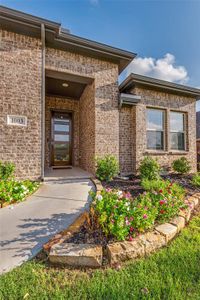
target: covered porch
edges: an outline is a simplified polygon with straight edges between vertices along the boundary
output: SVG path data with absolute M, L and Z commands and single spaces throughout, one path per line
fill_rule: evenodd
M 95 168 L 94 164 L 95 148 L 95 134 L 94 130 L 95 126 L 95 98 L 94 79 L 89 77 L 85 77 L 77 75 L 60 72 L 53 70 L 46 70 L 45 87 L 46 94 L 45 99 L 45 173 L 44 180 L 51 178 L 64 178 L 73 179 L 90 178 Z

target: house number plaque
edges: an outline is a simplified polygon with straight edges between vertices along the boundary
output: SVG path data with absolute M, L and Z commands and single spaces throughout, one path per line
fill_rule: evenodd
M 7 115 L 7 124 L 10 125 L 23 126 L 27 126 L 27 117 L 25 116 L 11 115 Z

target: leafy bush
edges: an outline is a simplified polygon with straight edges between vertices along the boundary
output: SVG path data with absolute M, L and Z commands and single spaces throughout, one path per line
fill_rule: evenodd
M 164 180 L 161 179 L 151 180 L 144 178 L 141 181 L 141 186 L 145 189 L 143 190 L 149 191 L 153 191 L 161 189 L 163 185 Z
M 189 162 L 185 157 L 181 157 L 181 158 L 174 160 L 172 164 L 172 167 L 174 171 L 181 174 L 185 174 L 189 172 L 191 169 L 190 163 Z
M 114 156 L 110 155 L 106 155 L 105 157 L 96 159 L 97 166 L 96 175 L 98 179 L 103 181 L 104 180 L 108 182 L 112 180 L 119 172 L 119 165 L 117 160 Z
M 15 170 L 15 168 L 14 164 L 10 162 L 5 162 L 7 163 L 0 162 L 0 180 L 6 180 L 10 178 L 13 174 Z
M 200 173 L 195 173 L 197 174 L 193 175 L 192 180 L 192 184 L 197 187 L 200 187 Z
M 0 202 L 3 203 L 5 202 L 10 203 L 22 201 L 30 194 L 32 193 L 38 188 L 39 184 L 40 183 L 34 182 L 32 182 L 28 180 L 24 181 L 8 180 L 3 180 L 1 181 L 0 182 Z
M 161 169 L 157 161 L 150 157 L 145 157 L 142 161 L 139 168 L 140 175 L 142 179 L 147 178 L 145 179 L 152 180 L 156 180 L 160 178 L 160 169 Z
M 145 193 L 134 199 L 131 197 L 130 193 L 126 193 L 121 191 L 106 189 L 108 190 L 103 190 L 99 193 L 97 195 L 93 194 L 93 200 L 94 198 L 93 206 L 97 216 L 100 225 L 107 236 L 111 235 L 112 236 L 119 240 L 123 240 L 127 238 L 130 240 L 135 236 L 144 231 L 152 227 L 156 221 L 166 221 L 178 214 L 179 210 L 185 208 L 186 206 L 184 202 L 184 190 L 176 184 L 173 184 L 168 181 L 160 181 L 162 189 L 157 185 L 158 181 L 156 181 L 155 187 L 151 187 L 151 191 Z

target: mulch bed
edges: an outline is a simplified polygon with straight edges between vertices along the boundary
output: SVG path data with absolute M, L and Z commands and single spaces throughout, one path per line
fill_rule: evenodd
M 110 182 L 111 183 L 102 182 L 103 187 L 105 188 L 118 189 L 124 191 L 128 191 L 131 193 L 132 197 L 136 197 L 140 194 L 144 192 L 144 190 L 140 185 L 140 178 L 136 176 L 130 176 L 129 179 L 123 179 L 117 178 Z M 190 175 L 184 176 L 186 175 L 169 174 L 171 175 L 162 176 L 163 179 L 167 179 L 173 182 L 175 182 L 179 184 L 185 188 L 186 190 L 186 194 L 189 195 L 193 194 L 195 192 L 200 192 L 200 188 L 195 188 L 197 187 L 192 186 L 191 181 L 192 176 Z
M 140 178 L 136 176 L 130 176 L 128 180 L 128 176 L 127 179 L 116 178 L 110 182 L 108 183 L 104 181 L 102 183 L 103 187 L 106 188 L 116 189 L 121 190 L 126 192 L 128 191 L 131 193 L 132 197 L 136 197 L 144 192 L 144 190 L 140 185 Z

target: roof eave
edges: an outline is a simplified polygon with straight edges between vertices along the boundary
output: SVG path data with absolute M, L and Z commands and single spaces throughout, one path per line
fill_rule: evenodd
M 141 75 L 131 73 L 120 85 L 119 88 L 120 92 L 128 91 L 131 87 L 136 86 L 145 86 L 151 88 L 162 90 L 165 90 L 174 93 L 182 94 L 193 97 L 197 100 L 200 99 L 200 90 L 192 87 L 186 86 L 183 85 L 170 82 L 149 77 Z
M 110 60 L 118 64 L 119 68 L 119 73 L 121 73 L 131 61 L 135 58 L 136 54 L 129 51 L 124 50 L 100 43 L 87 39 L 70 34 L 68 30 L 61 28 L 61 24 L 37 17 L 18 11 L 2 6 L 0 6 L 0 21 L 2 25 L 8 30 L 10 25 L 11 31 L 19 32 L 19 33 L 33 36 L 40 37 L 41 31 L 41 24 L 45 24 L 46 36 L 46 40 L 47 46 L 58 48 L 65 49 L 70 51 L 71 47 L 76 47 L 77 52 L 96 57 L 99 57 L 103 59 Z

